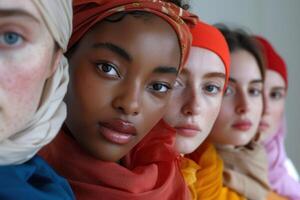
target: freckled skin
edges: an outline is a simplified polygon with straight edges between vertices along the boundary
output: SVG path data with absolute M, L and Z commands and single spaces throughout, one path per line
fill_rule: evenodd
M 170 92 L 160 94 L 149 89 L 152 83 L 157 82 L 166 82 L 172 86 L 176 78 L 176 73 L 170 74 L 161 74 L 153 73 L 153 70 L 159 66 L 172 66 L 178 69 L 180 61 L 180 50 L 177 37 L 175 32 L 169 24 L 162 19 L 153 15 L 150 19 L 145 22 L 142 18 L 138 18 L 131 15 L 127 15 L 121 21 L 113 23 L 103 21 L 99 23 L 88 33 L 82 38 L 75 51 L 70 58 L 70 82 L 66 99 L 68 111 L 66 123 L 72 134 L 79 144 L 92 155 L 100 160 L 116 162 L 124 156 L 141 140 L 162 117 L 165 111 L 170 96 Z M 99 129 L 99 122 L 106 122 L 117 119 L 120 119 L 128 121 L 133 124 L 136 129 L 137 133 L 129 143 L 120 145 L 112 143 L 104 138 Z M 108 42 L 118 46 L 125 50 L 132 58 L 131 62 L 125 59 L 116 53 L 106 49 L 93 49 L 91 46 L 96 43 L 108 43 Z M 97 62 L 102 62 L 114 64 L 121 76 L 110 76 L 99 70 Z
M 222 99 L 223 90 L 225 82 L 225 77 L 207 77 L 208 74 L 215 73 L 225 74 L 225 68 L 223 62 L 216 54 L 209 50 L 197 47 L 192 47 L 188 61 L 181 75 L 179 75 L 178 80 L 182 82 L 182 85 L 175 88 L 172 94 L 171 100 L 169 103 L 167 112 L 164 117 L 165 121 L 173 127 L 181 126 L 187 123 L 195 124 L 199 126 L 201 130 L 194 137 L 187 137 L 177 133 L 175 146 L 178 152 L 185 154 L 191 153 L 197 149 L 206 138 L 210 132 L 220 110 Z M 214 94 L 210 92 L 205 88 L 208 86 L 216 86 L 220 89 Z
M 51 36 L 43 22 L 40 15 L 32 2 L 28 0 L 23 1 L 13 0 L 1 0 L 0 5 L 1 9 L 22 9 L 39 19 L 39 23 L 18 16 L 6 17 L 0 17 L 0 38 L 3 38 L 5 33 L 10 32 L 15 32 L 22 37 L 20 44 L 14 46 L 10 46 L 2 39 L 0 39 L 0 141 L 24 129 L 27 123 L 33 118 L 34 114 L 38 108 L 42 94 L 44 85 L 48 77 L 50 77 L 55 69 L 58 57 L 58 53 L 54 53 L 54 42 Z

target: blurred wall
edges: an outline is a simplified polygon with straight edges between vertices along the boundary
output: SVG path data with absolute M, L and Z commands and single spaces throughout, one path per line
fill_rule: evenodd
M 215 23 L 222 22 L 234 27 L 242 27 L 253 33 L 262 35 L 268 39 L 285 60 L 288 66 L 289 78 L 289 89 L 286 107 L 286 111 L 288 122 L 288 135 L 285 142 L 288 156 L 292 159 L 299 173 L 300 171 L 300 88 L 300 10 L 300 0 L 216 0 L 190 0 L 191 8 L 193 12 L 199 15 L 202 20 L 212 24 Z

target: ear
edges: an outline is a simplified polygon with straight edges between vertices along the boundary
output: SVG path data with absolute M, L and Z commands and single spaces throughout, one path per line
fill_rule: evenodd
M 52 60 L 51 65 L 49 68 L 49 69 L 48 73 L 47 78 L 51 77 L 57 69 L 60 63 L 61 59 L 63 55 L 63 53 L 62 49 L 58 48 L 55 48 L 55 51 L 54 51 Z

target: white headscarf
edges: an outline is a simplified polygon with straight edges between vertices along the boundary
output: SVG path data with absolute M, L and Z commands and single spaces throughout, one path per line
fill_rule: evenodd
M 0 142 L 0 165 L 5 165 L 20 164 L 29 160 L 44 146 L 50 142 L 57 134 L 66 116 L 66 106 L 63 100 L 67 90 L 67 85 L 69 80 L 67 59 L 63 56 L 55 73 L 46 81 L 40 106 L 32 119 L 23 130 Z M 32 0 L 32 1 L 40 12 L 47 27 L 52 36 L 59 46 L 65 51 L 66 51 L 69 39 L 72 32 L 72 0 Z

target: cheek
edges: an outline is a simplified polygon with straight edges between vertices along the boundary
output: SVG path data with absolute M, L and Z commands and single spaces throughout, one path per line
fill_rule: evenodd
M 169 102 L 167 106 L 166 114 L 164 115 L 164 119 L 167 123 L 173 127 L 178 123 L 178 119 L 180 118 L 181 113 L 181 109 L 183 105 L 182 101 L 183 102 L 181 98 L 175 94 L 172 94 L 172 95 Z

